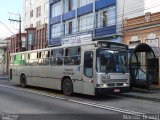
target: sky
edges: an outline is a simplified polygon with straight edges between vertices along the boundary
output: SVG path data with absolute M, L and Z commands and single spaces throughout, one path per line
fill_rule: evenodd
M 14 34 L 18 32 L 18 23 L 14 22 L 11 22 L 7 19 L 11 18 L 9 19 L 18 19 L 18 16 L 11 14 L 12 13 L 17 14 L 21 14 L 22 17 L 23 13 L 23 0 L 1 0 L 0 5 L 0 39 L 5 39 L 6 37 L 10 37 L 14 32 Z

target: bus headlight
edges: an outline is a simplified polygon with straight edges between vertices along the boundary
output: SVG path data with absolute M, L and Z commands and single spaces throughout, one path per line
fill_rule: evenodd
M 129 83 L 124 83 L 123 86 L 129 86 Z

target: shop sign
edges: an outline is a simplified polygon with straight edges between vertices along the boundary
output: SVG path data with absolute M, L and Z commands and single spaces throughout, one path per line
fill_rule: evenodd
M 68 37 L 62 38 L 62 45 L 73 45 L 77 44 L 86 43 L 92 41 L 92 34 L 82 34 L 84 35 L 80 35 Z

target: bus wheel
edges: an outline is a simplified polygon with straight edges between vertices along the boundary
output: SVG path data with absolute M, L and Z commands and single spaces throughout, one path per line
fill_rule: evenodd
M 24 75 L 22 75 L 20 81 L 20 83 L 21 87 L 25 88 L 27 86 L 26 81 L 26 76 Z
M 62 90 L 65 95 L 70 96 L 73 94 L 73 86 L 72 81 L 68 78 L 67 78 L 63 81 L 62 86 Z

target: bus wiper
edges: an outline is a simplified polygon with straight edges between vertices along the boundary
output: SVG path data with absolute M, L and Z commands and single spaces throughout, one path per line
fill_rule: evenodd
M 107 70 L 106 68 L 106 74 L 108 74 L 110 70 Z
M 120 66 L 121 66 L 123 73 L 124 75 L 125 73 L 125 65 L 123 63 L 121 58 L 120 57 L 121 62 Z

